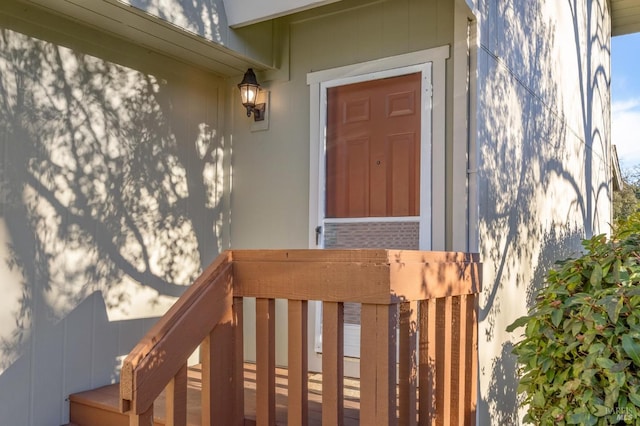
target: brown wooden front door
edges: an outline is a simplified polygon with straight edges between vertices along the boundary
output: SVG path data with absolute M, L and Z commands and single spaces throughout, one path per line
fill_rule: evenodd
M 421 73 L 406 75 L 330 88 L 327 94 L 326 186 L 326 218 L 393 217 L 419 216 L 420 194 L 420 99 Z

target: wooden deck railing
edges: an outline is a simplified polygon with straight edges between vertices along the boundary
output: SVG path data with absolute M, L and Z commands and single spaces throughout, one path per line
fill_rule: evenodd
M 360 385 L 360 425 L 475 425 L 477 365 L 477 295 L 480 290 L 480 266 L 476 255 L 460 253 L 383 250 L 274 250 L 224 252 L 198 279 L 124 360 L 120 388 L 122 410 L 129 413 L 131 425 L 152 424 L 154 399 L 166 388 L 167 425 L 186 425 L 186 363 L 190 354 L 201 344 L 202 382 L 202 424 L 244 425 L 243 374 L 243 297 L 256 297 L 256 424 L 275 425 L 275 299 L 288 299 L 288 424 L 306 426 L 308 419 L 307 364 L 308 329 L 307 314 L 309 301 L 321 301 L 323 306 L 322 372 L 322 425 L 342 425 L 343 419 L 343 303 L 349 302 L 361 303 Z

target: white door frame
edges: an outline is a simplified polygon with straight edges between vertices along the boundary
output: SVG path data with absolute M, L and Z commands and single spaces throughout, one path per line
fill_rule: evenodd
M 445 182 L 445 136 L 446 60 L 449 56 L 449 45 L 436 48 L 411 53 L 307 74 L 307 83 L 310 88 L 310 165 L 309 198 L 309 248 L 322 248 L 322 237 L 316 234 L 316 226 L 321 226 L 324 218 L 325 176 L 325 159 L 327 90 L 332 87 L 420 72 L 422 73 L 421 102 L 420 217 L 419 249 L 428 250 L 433 248 L 444 249 L 445 208 L 432 209 L 433 205 L 444 207 L 445 185 L 432 186 L 432 182 Z M 313 349 L 321 345 L 320 334 L 320 321 L 316 320 L 314 329 L 316 338 Z M 315 308 L 316 318 L 319 319 L 319 309 Z M 309 366 L 312 370 L 314 362 L 311 358 Z M 345 337 L 349 333 L 345 327 Z M 315 355 L 314 350 L 308 352 Z

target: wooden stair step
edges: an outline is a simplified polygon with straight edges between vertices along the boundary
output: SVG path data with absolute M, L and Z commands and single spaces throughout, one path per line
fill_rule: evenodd
M 70 395 L 70 421 L 80 426 L 129 426 L 129 416 L 121 413 L 119 406 L 119 384 L 117 383 Z M 188 389 L 188 424 L 200 424 L 200 389 Z M 164 391 L 154 403 L 154 425 L 164 426 L 166 422 L 164 417 L 165 409 Z
M 119 406 L 119 384 L 113 384 L 94 389 L 70 395 L 70 419 L 71 423 L 83 426 L 106 426 L 110 425 L 117 426 L 128 426 L 128 416 L 120 413 Z

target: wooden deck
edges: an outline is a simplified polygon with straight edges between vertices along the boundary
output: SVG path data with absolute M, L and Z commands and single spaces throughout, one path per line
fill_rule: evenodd
M 119 384 L 115 383 L 96 389 L 78 393 L 70 396 L 71 409 L 70 420 L 73 424 L 80 426 L 108 426 L 129 425 L 129 416 L 119 412 Z M 198 426 L 202 424 L 201 415 L 202 372 L 200 364 L 188 368 L 187 397 L 187 426 Z M 344 426 L 359 425 L 360 393 L 360 383 L 358 379 L 345 378 L 344 393 Z M 254 425 L 256 417 L 256 369 L 255 364 L 245 362 L 244 375 L 245 425 Z M 322 399 L 322 375 L 311 373 L 308 377 L 309 426 L 321 425 Z M 288 396 L 287 392 L 288 370 L 276 367 L 276 425 L 287 425 L 287 408 Z M 166 426 L 165 414 L 166 410 L 165 391 L 154 403 L 155 408 L 154 425 Z
M 150 425 L 155 417 L 166 416 L 168 425 L 179 426 L 190 424 L 240 426 L 254 423 L 260 426 L 279 424 L 332 426 L 350 424 L 402 426 L 431 425 L 475 425 L 477 370 L 477 296 L 481 287 L 481 273 L 477 255 L 467 253 L 384 250 L 233 250 L 221 254 L 156 324 L 125 358 L 121 371 L 119 393 L 119 411 L 129 417 L 129 426 Z M 344 374 L 344 303 L 359 303 L 361 307 L 360 380 L 361 396 L 354 398 Z M 322 399 L 312 375 L 309 381 L 307 352 L 310 336 L 308 303 L 313 301 L 322 302 Z M 276 299 L 286 300 L 288 371 L 276 369 Z M 256 365 L 249 371 L 244 364 L 244 298 L 254 298 Z M 200 350 L 201 373 L 199 380 L 187 366 L 188 358 L 198 346 Z

